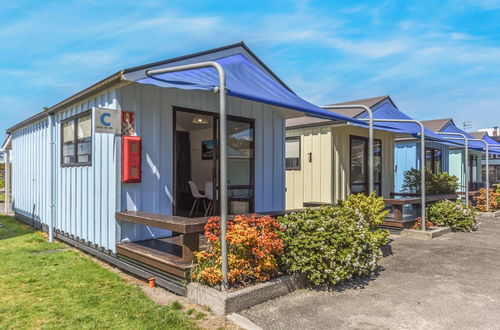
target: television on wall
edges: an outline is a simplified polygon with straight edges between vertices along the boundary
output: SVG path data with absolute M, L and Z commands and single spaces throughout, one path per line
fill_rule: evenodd
M 213 159 L 214 149 L 214 141 L 212 140 L 204 140 L 206 141 L 202 141 L 202 160 L 206 160 Z

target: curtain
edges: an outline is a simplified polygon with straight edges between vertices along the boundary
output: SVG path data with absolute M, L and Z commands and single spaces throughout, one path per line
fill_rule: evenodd
M 176 194 L 176 198 L 177 208 L 184 208 L 189 205 L 191 199 L 188 197 L 192 195 L 191 194 L 188 182 L 191 178 L 191 158 L 190 137 L 189 132 L 177 131 L 176 134 L 176 158 L 177 162 L 176 167 L 176 181 L 177 185 Z

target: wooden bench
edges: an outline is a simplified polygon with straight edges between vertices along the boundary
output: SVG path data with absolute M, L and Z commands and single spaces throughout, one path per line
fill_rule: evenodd
M 194 256 L 194 252 L 207 247 L 206 240 L 200 234 L 204 231 L 204 227 L 210 217 L 191 218 L 176 216 L 156 214 L 146 212 L 132 211 L 125 211 L 115 213 L 116 220 L 134 223 L 168 230 L 181 235 L 176 235 L 172 237 L 146 240 L 137 242 L 127 242 L 117 244 L 117 254 L 126 258 L 145 265 L 186 279 L 193 264 Z
M 477 201 L 477 197 L 480 195 L 480 191 L 478 190 L 474 191 L 469 191 L 468 193 L 468 197 L 471 204 L 469 205 L 475 205 Z M 458 192 L 456 193 L 460 196 L 465 196 L 465 192 Z
M 410 215 L 403 215 L 403 209 L 404 205 L 420 204 L 421 202 L 420 194 L 412 193 L 392 193 L 389 195 L 393 198 L 385 198 L 384 203 L 389 206 L 394 208 L 394 213 L 386 218 L 381 226 L 395 228 L 409 228 L 413 226 L 416 220 L 415 218 Z M 452 194 L 442 194 L 438 195 L 426 195 L 426 203 L 435 202 L 443 200 L 456 200 L 458 195 Z M 303 207 L 319 207 L 323 205 L 334 205 L 333 203 L 315 202 L 304 202 Z
M 208 248 L 207 241 L 203 235 L 205 225 L 211 217 L 201 217 L 193 218 L 178 216 L 166 215 L 135 211 L 124 211 L 115 213 L 116 220 L 133 223 L 169 230 L 178 234 L 171 237 L 145 240 L 136 242 L 126 242 L 117 244 L 117 254 L 131 261 L 154 268 L 173 275 L 183 278 L 187 278 L 190 269 L 193 265 L 194 257 L 194 252 Z M 286 213 L 286 211 L 273 211 L 269 212 L 259 212 L 260 215 L 280 216 Z M 235 215 L 229 215 L 227 219 L 232 219 Z

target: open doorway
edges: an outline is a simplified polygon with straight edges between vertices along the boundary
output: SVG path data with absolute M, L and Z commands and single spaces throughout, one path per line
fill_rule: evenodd
M 218 214 L 219 210 L 218 192 L 219 164 L 218 143 L 219 119 L 217 114 L 196 110 L 174 107 L 174 190 L 175 194 L 174 209 L 174 215 L 195 217 L 200 216 L 208 216 Z M 254 121 L 250 119 L 228 116 L 227 125 L 227 143 L 228 213 L 233 214 L 249 213 L 254 211 Z

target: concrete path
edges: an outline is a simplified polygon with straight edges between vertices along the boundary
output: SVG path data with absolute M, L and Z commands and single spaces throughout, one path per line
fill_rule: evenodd
M 379 276 L 365 283 L 364 287 L 331 292 L 321 291 L 301 290 L 241 312 L 239 313 L 264 329 L 500 329 L 500 218 L 481 218 L 480 231 L 473 233 L 453 233 L 428 241 L 415 240 L 409 238 L 395 237 L 392 244 L 393 255 L 384 259 L 382 265 L 384 269 Z

